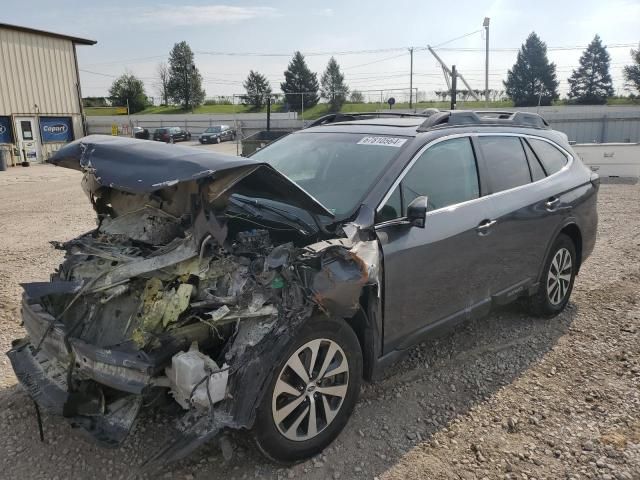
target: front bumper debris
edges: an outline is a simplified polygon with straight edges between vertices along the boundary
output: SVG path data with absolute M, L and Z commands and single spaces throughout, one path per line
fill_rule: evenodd
M 51 414 L 65 417 L 73 427 L 78 427 L 99 443 L 108 447 L 117 447 L 126 438 L 132 427 L 142 405 L 142 396 L 133 394 L 123 395 L 107 404 L 98 392 L 68 392 L 66 381 L 66 373 L 41 352 L 35 353 L 35 348 L 27 339 L 15 341 L 12 349 L 7 353 L 15 373 L 21 384 L 42 410 Z

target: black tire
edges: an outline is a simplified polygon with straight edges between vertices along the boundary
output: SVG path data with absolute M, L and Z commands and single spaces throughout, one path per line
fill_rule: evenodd
M 562 312 L 568 303 L 573 288 L 577 267 L 576 249 L 573 240 L 565 234 L 560 234 L 553 244 L 545 261 L 540 280 L 540 285 L 538 291 L 529 300 L 529 310 L 533 315 L 546 318 L 550 318 L 555 316 Z M 571 265 L 570 276 L 567 284 L 565 280 L 559 279 L 555 283 L 551 277 L 556 269 L 554 264 L 554 260 L 563 250 L 569 253 Z M 549 286 L 557 285 L 557 290 Z
M 359 395 L 362 373 L 362 353 L 357 337 L 351 328 L 345 321 L 326 318 L 319 318 L 308 322 L 289 342 L 280 354 L 273 370 L 274 374 L 266 390 L 258 410 L 254 432 L 255 440 L 260 451 L 268 458 L 277 463 L 290 464 L 316 455 L 329 445 L 340 433 L 351 416 Z M 300 397 L 306 397 L 298 408 L 302 411 L 310 406 L 308 395 L 317 400 L 318 433 L 314 437 L 303 440 L 291 440 L 282 433 L 276 423 L 272 407 L 289 394 L 281 394 L 274 399 L 274 392 L 281 375 L 291 374 L 286 365 L 299 349 L 315 339 L 324 342 L 335 342 L 342 350 L 336 357 L 341 365 L 342 352 L 348 364 L 347 373 L 346 393 L 338 407 L 334 417 L 327 422 L 325 406 L 319 407 L 326 400 L 321 397 L 321 380 L 317 384 L 318 391 L 300 388 Z M 309 358 L 304 356 L 309 351 L 305 350 L 297 356 L 303 355 L 303 367 L 308 371 L 310 361 L 304 362 Z M 320 352 L 316 358 L 316 374 L 321 368 L 322 358 Z M 283 419 L 288 420 L 299 416 L 299 411 L 295 410 Z M 327 376 L 336 379 L 340 379 L 344 386 L 344 373 Z M 305 414 L 307 435 L 309 431 L 309 415 Z M 304 419 L 298 429 L 306 427 Z M 332 401 L 338 397 L 324 396 Z M 325 426 L 321 421 L 324 412 Z M 337 368 L 326 370 L 330 373 Z

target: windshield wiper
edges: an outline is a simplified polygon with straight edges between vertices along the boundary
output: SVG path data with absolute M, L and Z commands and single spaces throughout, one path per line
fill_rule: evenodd
M 318 231 L 318 228 L 308 223 L 300 217 L 288 211 L 259 202 L 257 199 L 246 199 L 239 197 L 231 197 L 230 199 L 231 203 L 242 208 L 246 211 L 250 212 L 252 215 L 256 216 L 255 209 L 268 211 L 288 220 L 303 228 L 300 229 L 303 234 L 308 235 Z

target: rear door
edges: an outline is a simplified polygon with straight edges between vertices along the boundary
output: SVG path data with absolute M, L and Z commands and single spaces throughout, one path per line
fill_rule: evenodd
M 483 303 L 484 282 L 482 268 L 487 243 L 483 230 L 477 228 L 486 222 L 488 217 L 487 200 L 481 197 L 481 189 L 473 145 L 469 136 L 459 136 L 433 142 L 418 153 L 379 207 L 376 230 L 384 256 L 384 352 L 408 346 L 429 329 L 440 324 L 467 316 L 477 306 Z M 407 206 L 414 198 L 423 195 L 429 196 L 429 210 L 425 228 L 393 224 L 393 220 L 405 215 Z
M 549 178 L 530 146 L 526 137 L 509 134 L 480 134 L 476 139 L 480 156 L 480 172 L 487 186 L 491 221 L 493 225 L 487 239 L 491 247 L 487 251 L 487 263 L 485 271 L 487 276 L 487 286 L 491 286 L 491 295 L 506 299 L 518 294 L 527 286 L 536 281 L 548 244 L 562 222 L 567 210 L 556 182 Z

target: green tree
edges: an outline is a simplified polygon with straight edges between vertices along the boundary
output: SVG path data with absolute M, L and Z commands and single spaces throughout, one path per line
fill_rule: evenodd
M 157 65 L 157 88 L 160 95 L 160 105 L 168 105 L 169 95 L 168 91 L 169 79 L 169 69 L 168 65 L 164 62 Z
M 623 72 L 626 82 L 626 88 L 633 89 L 640 94 L 640 44 L 637 50 L 632 49 L 631 52 L 633 63 L 634 64 L 625 66 L 624 65 Z
M 614 92 L 611 77 L 609 73 L 610 57 L 599 36 L 597 34 L 582 55 L 580 59 L 580 65 L 572 74 L 568 80 L 570 87 L 569 98 L 580 104 L 605 104 L 608 97 L 613 96 Z
M 518 53 L 516 62 L 512 69 L 508 71 L 507 80 L 503 81 L 507 96 L 513 100 L 515 106 L 536 106 L 540 101 L 540 105 L 549 105 L 559 97 L 557 89 L 559 84 L 556 78 L 556 66 L 547 59 L 547 46 L 533 31 L 528 37 Z
M 167 86 L 167 92 L 169 96 L 175 103 L 180 105 L 185 109 L 192 109 L 203 103 L 205 95 L 202 85 L 202 78 L 195 65 L 193 53 L 187 42 L 184 41 L 176 43 L 170 53 L 169 60 L 169 80 Z
M 353 90 L 350 95 L 349 99 L 351 103 L 365 103 L 365 98 L 363 94 L 363 93 L 358 90 Z
M 247 94 L 243 98 L 243 103 L 246 105 L 250 105 L 257 109 L 261 109 L 266 103 L 267 97 L 271 96 L 272 92 L 269 82 L 266 77 L 258 72 L 251 70 L 243 85 Z
M 286 101 L 293 110 L 300 111 L 303 104 L 302 97 L 304 100 L 304 109 L 314 107 L 319 101 L 318 93 L 319 87 L 316 73 L 311 72 L 306 63 L 302 54 L 297 50 L 290 62 L 287 69 L 284 73 L 285 81 L 280 84 L 281 90 L 285 95 Z
M 144 109 L 148 103 L 144 88 L 144 83 L 133 75 L 129 73 L 125 73 L 114 81 L 109 90 L 109 96 L 113 104 L 117 106 L 129 106 L 130 113 L 135 113 Z
M 346 100 L 349 90 L 348 86 L 344 83 L 344 76 L 341 72 L 338 64 L 334 57 L 331 57 L 328 62 L 326 69 L 321 78 L 321 87 L 320 91 L 322 97 L 328 100 L 330 111 L 334 112 L 338 112 Z

